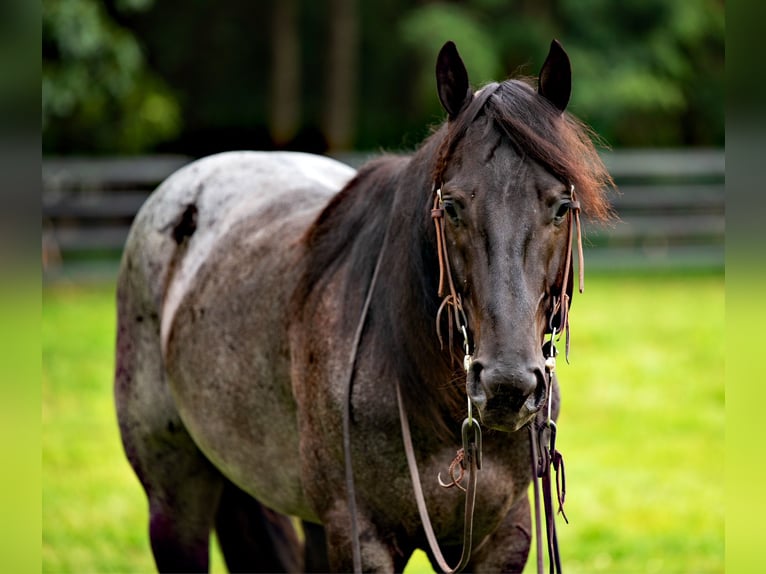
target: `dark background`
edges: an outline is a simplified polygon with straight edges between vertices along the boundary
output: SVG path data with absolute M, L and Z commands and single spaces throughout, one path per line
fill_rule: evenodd
M 413 148 L 442 117 L 434 87 L 433 70 L 437 51 L 448 38 L 457 42 L 474 86 L 514 74 L 536 75 L 553 37 L 560 39 L 573 61 L 574 83 L 570 111 L 587 121 L 611 147 L 721 147 L 724 143 L 724 3 L 720 0 L 516 0 L 470 0 L 447 2 L 388 0 L 276 0 L 42 0 L 42 97 L 43 151 L 44 155 L 174 153 L 198 156 L 228 149 L 296 149 L 319 152 Z

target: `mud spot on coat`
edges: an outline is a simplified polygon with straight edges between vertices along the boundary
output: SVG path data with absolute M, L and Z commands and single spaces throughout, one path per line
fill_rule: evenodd
M 187 238 L 192 236 L 196 230 L 197 226 L 198 208 L 193 204 L 189 204 L 184 211 L 179 219 L 173 227 L 172 234 L 174 240 L 176 244 L 180 244 Z

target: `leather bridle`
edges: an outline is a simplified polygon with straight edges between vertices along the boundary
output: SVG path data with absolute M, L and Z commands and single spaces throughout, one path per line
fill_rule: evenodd
M 534 498 L 538 572 L 542 574 L 543 570 L 540 506 L 540 484 L 542 484 L 550 573 L 561 572 L 561 568 L 552 499 L 551 467 L 555 470 L 558 511 L 568 523 L 563 510 L 566 484 L 563 457 L 556 447 L 557 427 L 551 416 L 553 375 L 556 365 L 556 350 L 554 342 L 558 325 L 562 325 L 566 333 L 566 352 L 568 357 L 569 345 L 568 311 L 570 300 L 568 285 L 571 266 L 573 233 L 576 226 L 579 267 L 579 290 L 583 291 L 584 261 L 581 240 L 580 207 L 572 185 L 569 190 L 572 197 L 568 214 L 568 237 L 560 296 L 555 297 L 549 319 L 550 339 L 544 346 L 546 382 L 546 406 L 529 425 L 532 474 L 534 485 Z M 463 551 L 458 565 L 452 568 L 446 563 L 436 541 L 425 506 L 407 421 L 407 417 L 398 383 L 397 393 L 405 450 L 421 518 L 431 550 L 441 569 L 446 573 L 458 572 L 464 568 L 470 558 L 473 514 L 477 481 L 474 476 L 481 467 L 481 434 L 479 423 L 472 417 L 472 403 L 468 397 L 468 415 L 462 424 L 463 447 L 460 460 L 461 470 L 465 470 L 465 461 L 468 460 L 469 474 L 465 505 Z M 453 312 L 448 315 L 450 334 L 450 352 L 452 348 L 453 319 L 464 339 L 464 367 L 467 377 L 472 364 L 467 319 L 462 304 L 462 298 L 455 288 L 448 257 L 443 203 L 441 189 L 434 191 L 434 205 L 430 213 L 435 223 L 439 269 L 439 282 L 438 295 L 443 298 L 437 314 L 437 332 L 441 344 L 442 340 L 439 330 L 441 314 L 445 307 L 451 307 Z M 439 479 L 440 484 L 446 488 L 458 484 L 451 469 L 452 484 L 445 484 Z M 445 293 L 445 278 L 448 289 Z M 555 320 L 559 314 L 557 325 Z
M 557 428 L 551 417 L 552 387 L 556 353 L 554 341 L 557 330 L 563 329 L 566 334 L 566 357 L 569 352 L 569 283 L 573 245 L 573 233 L 576 226 L 579 269 L 579 291 L 583 292 L 584 266 L 580 220 L 580 206 L 572 185 L 570 189 L 572 198 L 568 215 L 568 238 L 560 297 L 554 296 L 549 321 L 550 341 L 544 345 L 547 407 L 529 425 L 531 460 L 534 494 L 538 574 L 543 572 L 540 508 L 540 482 L 542 484 L 550 573 L 561 572 L 561 568 L 552 502 L 551 467 L 555 470 L 558 511 L 568 521 L 563 511 L 566 485 L 563 458 L 555 446 Z M 444 487 L 458 486 L 464 471 L 468 470 L 468 483 L 465 490 L 463 546 L 459 563 L 450 568 L 439 547 L 426 506 L 400 383 L 396 380 L 396 394 L 404 448 L 421 522 L 431 551 L 440 568 L 448 574 L 461 571 L 468 563 L 471 556 L 473 520 L 478 473 L 481 468 L 481 427 L 472 414 L 472 403 L 467 391 L 467 415 L 462 425 L 462 449 L 450 467 L 451 484 L 438 481 Z M 438 296 L 443 299 L 436 316 L 436 332 L 442 348 L 441 323 L 442 312 L 448 307 L 449 349 L 452 358 L 454 351 L 452 335 L 456 325 L 463 338 L 464 370 L 468 376 L 472 362 L 468 323 L 460 294 L 455 287 L 448 255 L 440 172 L 433 187 L 434 199 L 431 214 L 435 227 L 439 273 Z M 343 440 L 347 497 L 351 526 L 353 568 L 356 573 L 362 572 L 360 540 L 351 454 L 350 414 L 351 404 L 351 388 L 360 342 L 391 228 L 392 217 L 385 232 L 352 344 L 344 388 L 343 423 Z M 473 120 L 482 108 L 485 100 L 497 89 L 498 84 L 492 84 L 480 92 L 480 99 L 469 120 Z M 453 474 L 453 466 L 460 464 L 461 476 L 457 480 Z

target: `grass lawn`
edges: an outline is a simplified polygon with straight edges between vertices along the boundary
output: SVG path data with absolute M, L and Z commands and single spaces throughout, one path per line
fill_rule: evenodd
M 570 366 L 560 361 L 563 400 L 558 446 L 565 456 L 568 485 L 567 512 L 571 524 L 558 523 L 563 565 L 569 573 L 630 572 L 699 573 L 724 571 L 724 275 L 589 275 L 585 295 L 576 295 L 572 310 L 572 349 Z M 147 507 L 142 490 L 122 454 L 114 413 L 111 388 L 115 318 L 112 286 L 56 285 L 43 290 L 42 343 L 42 572 L 149 572 L 154 570 L 147 535 Z M 409 573 L 431 572 L 422 554 L 415 555 L 408 568 Z M 225 572 L 220 554 L 213 553 L 213 572 Z M 532 559 L 525 572 L 534 571 Z

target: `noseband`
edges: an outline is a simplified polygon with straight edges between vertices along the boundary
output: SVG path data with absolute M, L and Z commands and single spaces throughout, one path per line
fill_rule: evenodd
M 576 224 L 579 267 L 579 291 L 584 291 L 584 262 L 581 237 L 580 208 L 572 185 L 564 272 L 560 295 L 553 296 L 548 329 L 551 335 L 549 342 L 544 345 L 547 405 L 546 412 L 540 412 L 536 420 L 529 424 L 532 475 L 534 483 L 537 554 L 537 572 L 543 574 L 539 489 L 542 480 L 550 572 L 561 572 L 552 500 L 550 467 L 555 469 L 559 512 L 566 518 L 563 509 L 565 486 L 563 459 L 555 447 L 556 425 L 551 418 L 552 384 L 556 353 L 554 341 L 557 330 L 566 331 L 566 358 L 569 352 L 569 331 L 568 312 L 570 301 L 568 281 L 571 267 L 573 231 Z M 417 505 L 424 531 L 433 555 L 442 570 L 448 574 L 461 571 L 469 562 L 471 555 L 473 519 L 478 471 L 481 467 L 481 431 L 479 423 L 472 415 L 472 402 L 467 391 L 467 416 L 462 425 L 462 448 L 450 467 L 451 483 L 438 482 L 444 487 L 458 486 L 466 493 L 462 552 L 458 566 L 450 567 L 440 550 L 429 516 L 422 488 L 401 388 L 397 379 L 396 392 L 404 447 Z M 500 83 L 486 85 L 473 99 L 465 111 L 467 117 L 441 148 L 434 173 L 432 217 L 435 227 L 439 275 L 438 296 L 442 298 L 436 317 L 436 330 L 440 345 L 444 347 L 441 332 L 441 315 L 448 306 L 449 352 L 454 358 L 453 335 L 456 326 L 463 338 L 464 370 L 468 376 L 472 362 L 468 323 L 461 296 L 455 287 L 449 262 L 441 187 L 447 160 L 461 136 L 482 110 L 487 99 L 499 88 Z M 343 421 L 343 440 L 347 497 L 351 523 L 354 572 L 361 572 L 362 564 L 351 453 L 350 423 L 351 386 L 360 341 L 391 228 L 389 221 L 367 292 L 351 349 L 344 390 Z M 459 485 L 467 465 L 468 485 L 464 488 Z M 453 476 L 459 464 L 460 477 Z

